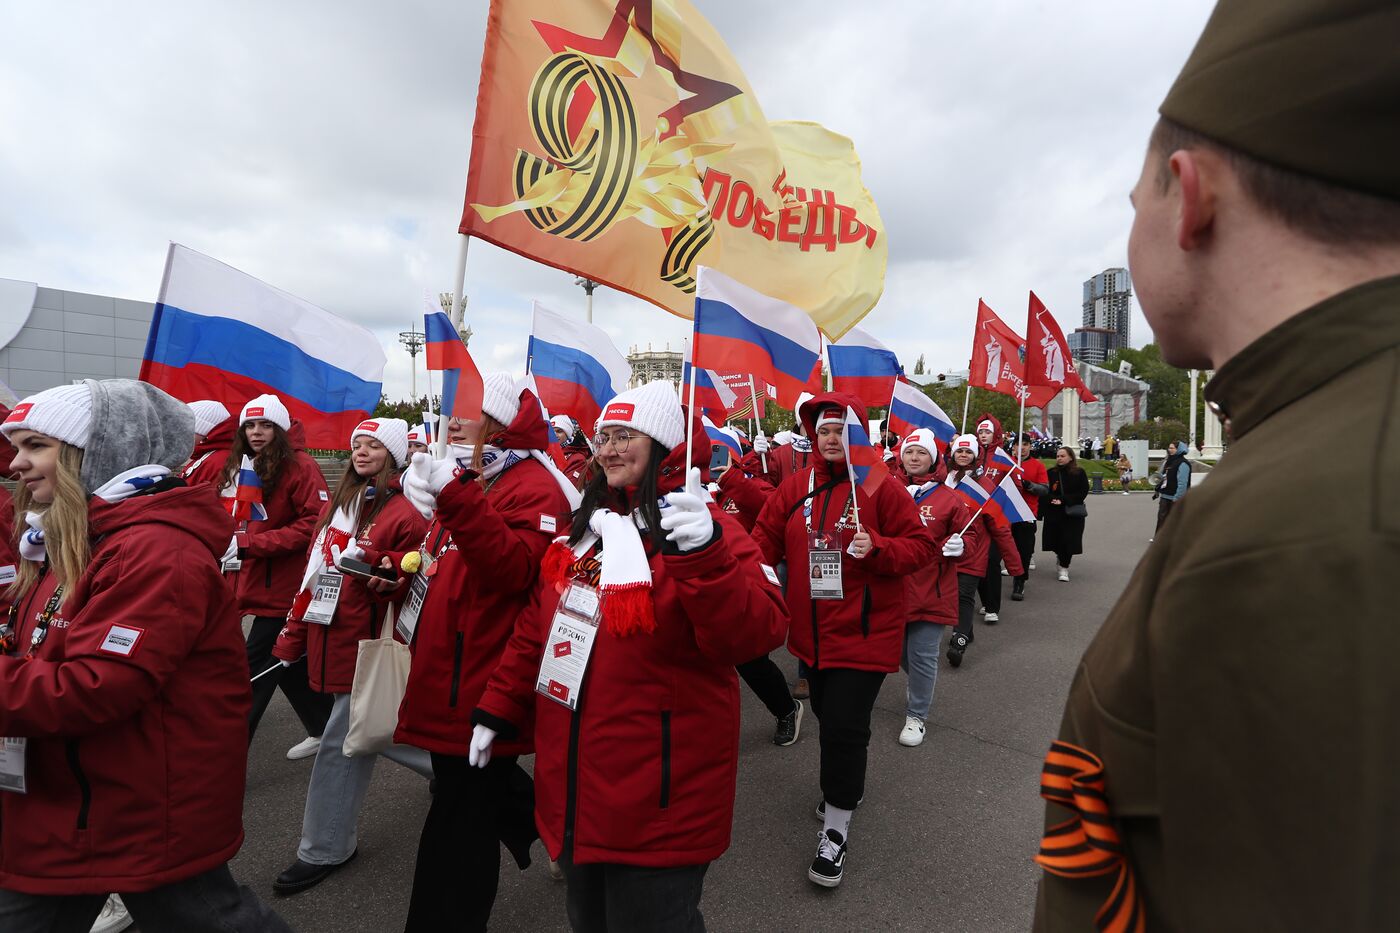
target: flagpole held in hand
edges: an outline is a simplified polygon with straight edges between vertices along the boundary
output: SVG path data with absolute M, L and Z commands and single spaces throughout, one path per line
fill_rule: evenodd
M 753 376 L 749 373 L 749 385 L 751 396 L 753 423 L 754 426 L 753 431 L 755 436 L 761 435 L 761 427 L 759 424 L 756 411 L 757 405 L 756 394 Z M 768 470 L 766 459 L 766 452 L 760 454 L 764 473 L 767 474 Z
M 686 422 L 686 444 L 687 458 L 693 458 L 693 436 L 696 376 L 695 377 L 696 368 L 692 359 L 692 363 L 690 367 L 689 400 Z M 685 351 L 688 359 L 690 352 L 690 341 L 686 340 Z

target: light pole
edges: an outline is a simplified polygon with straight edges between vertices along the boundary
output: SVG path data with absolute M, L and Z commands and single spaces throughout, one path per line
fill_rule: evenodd
M 410 330 L 399 333 L 399 341 L 409 353 L 411 358 L 411 394 L 413 399 L 417 400 L 416 385 L 416 356 L 423 347 L 425 342 L 425 334 L 417 331 L 415 325 L 411 324 Z
M 454 295 L 450 292 L 439 293 L 440 304 L 444 311 L 451 319 L 454 300 Z M 464 344 L 467 345 L 473 333 L 472 329 L 464 324 L 458 324 L 458 332 Z M 467 302 L 467 298 L 464 294 L 462 301 L 463 305 L 463 320 L 465 317 L 465 309 Z
M 600 284 L 582 276 L 575 277 L 575 284 L 584 289 L 587 297 L 586 314 L 586 319 L 591 324 L 593 319 L 592 308 L 592 297 L 594 291 Z

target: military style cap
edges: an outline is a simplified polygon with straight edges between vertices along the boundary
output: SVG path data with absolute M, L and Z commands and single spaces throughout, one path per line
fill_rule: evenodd
M 1400 200 L 1400 3 L 1395 0 L 1220 0 L 1194 49 L 1159 110 L 1168 119 L 1263 161 L 1350 188 Z

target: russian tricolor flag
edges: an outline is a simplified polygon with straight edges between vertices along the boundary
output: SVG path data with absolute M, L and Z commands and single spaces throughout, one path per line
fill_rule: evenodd
M 1021 468 L 1020 466 L 1011 455 L 1001 447 L 995 447 L 992 453 L 991 462 L 1009 473 Z
M 992 493 L 991 498 L 1004 521 L 1011 523 L 1036 522 L 1035 512 L 1026 501 L 1022 492 L 1015 482 L 1012 474 L 1007 474 Z
M 902 439 L 917 428 L 926 428 L 932 431 L 939 442 L 946 447 L 957 434 L 956 426 L 946 413 L 930 398 L 916 387 L 902 380 L 897 380 L 894 387 L 889 414 L 889 429 Z
M 732 460 L 736 463 L 743 458 L 744 454 L 741 446 L 733 435 L 716 426 L 707 416 L 702 416 L 702 423 L 709 438 L 711 446 L 722 446 L 729 450 Z
M 869 434 L 859 415 L 847 406 L 843 431 L 843 439 L 848 469 L 855 485 L 871 494 L 890 473 L 883 463 L 883 450 L 872 444 Z
M 227 265 L 173 242 L 170 247 L 139 377 L 185 401 L 208 399 L 220 401 L 231 411 L 240 411 L 250 398 L 275 393 L 305 428 L 308 447 L 344 450 L 349 434 L 378 404 L 386 358 L 378 339 L 369 331 Z
M 721 420 L 725 420 L 736 405 L 737 395 L 718 373 L 705 369 L 695 369 L 695 405 L 703 412 L 713 413 Z M 688 361 L 684 364 L 682 384 L 682 393 L 687 392 L 692 376 L 692 367 Z
M 779 404 L 791 410 L 819 364 L 821 340 L 817 327 L 804 310 L 761 293 L 713 269 L 702 266 L 698 270 L 692 360 L 696 366 L 726 372 L 745 372 L 776 387 Z
M 827 346 L 827 357 L 830 365 L 833 391 L 853 394 L 865 401 L 868 407 L 881 407 L 892 396 L 897 378 L 904 373 L 895 353 L 859 327 L 854 327 L 838 341 Z
M 256 472 L 252 458 L 245 453 L 235 479 L 233 496 L 227 499 L 227 506 L 231 515 L 236 522 L 261 521 L 267 520 L 267 515 L 263 502 L 263 482 Z
M 542 405 L 551 413 L 569 415 L 590 434 L 607 402 L 626 388 L 631 375 L 631 367 L 602 330 L 594 325 L 570 319 L 535 302 L 528 365 Z
M 449 417 L 467 421 L 481 420 L 484 385 L 480 372 L 448 315 L 440 310 L 425 313 L 425 349 L 426 369 L 442 371 L 441 411 Z

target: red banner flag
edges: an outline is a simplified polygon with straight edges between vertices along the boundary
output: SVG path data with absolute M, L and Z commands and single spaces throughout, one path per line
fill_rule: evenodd
M 1077 373 L 1063 331 L 1033 290 L 1029 298 L 1025 369 L 1027 385 L 1038 387 L 1049 387 L 1058 391 L 1064 388 L 1075 388 L 1082 400 L 1088 402 L 1096 401 L 1096 397 L 1089 391 Z
M 1056 391 L 1042 387 L 1026 386 L 1021 355 L 1025 343 L 980 299 L 969 368 L 969 383 L 975 387 L 985 388 L 1020 400 L 1024 394 L 1029 407 L 1044 407 L 1053 397 Z

